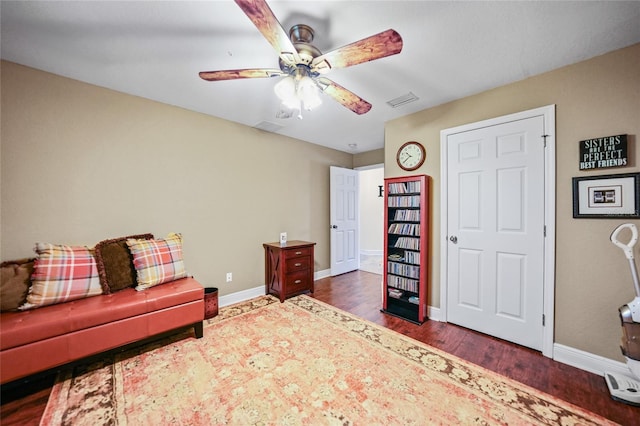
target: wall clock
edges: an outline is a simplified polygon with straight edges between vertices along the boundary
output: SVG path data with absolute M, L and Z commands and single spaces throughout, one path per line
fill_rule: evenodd
M 403 144 L 399 149 L 397 153 L 397 163 L 403 170 L 412 171 L 418 169 L 424 162 L 426 158 L 426 151 L 422 144 L 414 141 L 410 141 Z

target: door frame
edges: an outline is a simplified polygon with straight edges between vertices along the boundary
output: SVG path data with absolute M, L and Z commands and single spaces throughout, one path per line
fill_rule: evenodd
M 440 250 L 441 254 L 440 273 L 440 313 L 441 321 L 447 322 L 447 301 L 448 279 L 447 273 L 448 255 L 448 178 L 447 140 L 450 135 L 519 120 L 540 116 L 544 117 L 544 135 L 539 135 L 545 140 L 544 161 L 544 204 L 544 215 L 545 229 L 543 265 L 543 315 L 544 321 L 543 331 L 542 354 L 547 357 L 553 358 L 554 333 L 555 281 L 555 212 L 556 184 L 555 177 L 556 173 L 555 104 L 550 105 L 486 120 L 442 130 L 440 134 L 441 183 L 440 218 Z
M 361 194 L 358 201 L 359 220 L 358 218 L 359 245 L 360 253 L 358 253 L 359 263 L 359 270 L 360 268 L 360 258 L 363 251 L 362 246 L 362 218 L 363 214 L 362 207 L 360 204 L 360 200 L 363 196 Z M 382 169 L 382 179 L 381 184 L 384 185 L 384 163 L 371 164 L 371 165 L 355 167 L 353 170 L 360 172 L 377 169 Z M 384 252 L 384 244 L 385 243 L 381 242 L 380 252 L 380 256 L 382 256 Z M 384 213 L 384 203 L 382 203 L 381 209 L 379 212 L 382 217 Z M 384 223 L 382 224 L 383 228 L 381 231 L 380 229 L 381 235 L 384 231 Z M 380 222 L 385 222 L 382 218 Z M 359 178 L 359 185 L 361 183 Z M 383 240 L 382 236 L 380 240 Z

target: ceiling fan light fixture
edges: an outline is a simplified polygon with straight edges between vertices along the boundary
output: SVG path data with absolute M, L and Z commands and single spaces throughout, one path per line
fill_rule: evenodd
M 320 97 L 319 89 L 314 81 L 308 76 L 304 76 L 298 81 L 296 94 L 298 98 L 302 101 L 305 110 L 310 111 L 323 103 Z
M 274 87 L 274 91 L 284 106 L 290 109 L 303 109 L 310 111 L 322 104 L 319 87 L 313 79 L 303 72 L 298 72 L 293 76 L 287 76 L 281 79 Z
M 274 91 L 275 93 L 285 106 L 291 109 L 298 108 L 299 104 L 299 100 L 296 94 L 296 83 L 293 77 L 288 76 L 281 79 L 274 87 Z

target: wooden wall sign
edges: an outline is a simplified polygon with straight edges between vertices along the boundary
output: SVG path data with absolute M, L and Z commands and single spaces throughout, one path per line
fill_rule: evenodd
M 579 142 L 580 157 L 579 170 L 585 170 L 626 166 L 628 163 L 627 134 L 622 135 L 617 135 L 585 140 Z

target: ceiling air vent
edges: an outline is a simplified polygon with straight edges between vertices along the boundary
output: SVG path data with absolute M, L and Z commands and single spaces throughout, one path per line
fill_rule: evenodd
M 268 132 L 275 133 L 284 127 L 278 124 L 265 121 L 263 121 L 254 126 L 254 128 Z
M 418 97 L 411 92 L 386 102 L 389 105 L 393 108 L 397 108 L 398 107 L 415 101 L 419 99 Z

